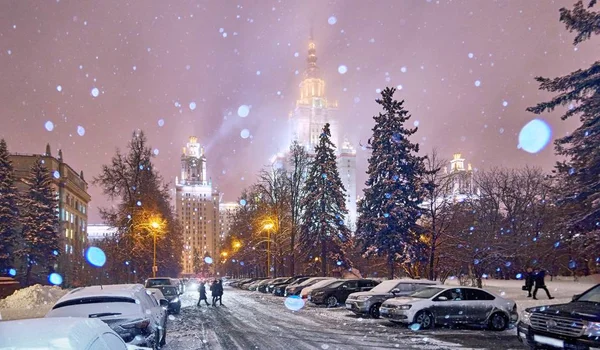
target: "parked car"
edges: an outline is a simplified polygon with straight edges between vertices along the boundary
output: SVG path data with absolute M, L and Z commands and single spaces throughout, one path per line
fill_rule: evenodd
M 259 284 L 263 283 L 266 279 L 267 278 L 263 278 L 255 280 L 251 283 L 245 285 L 247 286 L 244 288 L 250 291 L 256 291 L 258 287 Z
M 50 349 L 97 350 L 122 350 L 149 349 L 135 346 L 129 346 L 105 323 L 98 319 L 71 317 L 51 318 L 53 319 L 44 318 L 17 320 L 0 322 L 0 349 Z
M 379 318 L 379 309 L 383 302 L 391 298 L 396 297 L 407 296 L 413 293 L 417 290 L 429 286 L 439 284 L 438 282 L 427 280 L 403 279 L 398 279 L 394 280 L 385 280 L 369 291 L 353 293 L 349 295 L 345 303 L 347 309 L 357 314 L 367 314 L 374 318 Z
M 256 282 L 256 284 L 261 282 L 264 278 L 251 278 L 246 281 L 240 284 L 239 287 L 242 289 L 246 290 L 250 290 L 250 286 L 254 285 Z
M 570 303 L 535 307 L 524 310 L 522 318 L 517 327 L 519 340 L 530 349 L 536 349 L 549 346 L 557 348 L 574 349 L 591 349 L 600 348 L 600 283 L 579 295 L 574 295 Z
M 106 323 L 128 344 L 152 347 L 159 347 L 165 345 L 167 328 L 167 312 L 168 302 L 165 298 L 158 301 L 150 295 L 141 284 L 125 284 L 123 285 L 110 285 L 83 287 L 75 289 L 60 298 L 45 317 L 49 318 L 62 317 L 81 317 L 98 319 Z
M 331 280 L 334 278 L 330 277 L 312 277 L 300 283 L 295 283 L 288 286 L 285 291 L 284 296 L 287 296 L 300 295 L 302 290 L 307 287 L 309 287 L 321 281 L 326 280 Z
M 176 285 L 172 279 L 168 277 L 157 277 L 155 278 L 149 278 L 145 280 L 144 287 L 147 288 L 151 288 L 159 286 L 168 285 Z
M 282 282 L 289 279 L 289 277 L 279 277 L 281 278 L 268 279 L 259 284 L 257 288 L 257 291 L 264 293 L 270 293 L 268 289 L 269 285 L 276 283 Z
M 429 287 L 419 290 L 407 297 L 392 298 L 384 302 L 380 308 L 380 316 L 397 323 L 412 324 L 418 324 L 421 329 L 433 328 L 436 324 L 447 325 L 459 324 L 472 325 L 487 325 L 491 330 L 501 331 L 518 321 L 518 315 L 515 301 L 500 297 L 482 289 L 471 287 L 437 287 Z
M 309 286 L 304 287 L 301 291 L 299 296 L 303 299 L 307 299 L 309 295 L 310 292 L 314 289 L 323 287 L 341 280 L 339 279 L 332 278 L 330 279 L 325 279 L 317 282 Z
M 277 283 L 272 285 L 272 294 L 278 296 L 285 296 L 285 292 L 287 287 L 292 285 L 296 285 L 301 283 L 309 279 L 311 277 L 305 276 L 307 277 L 297 277 L 299 276 L 292 278 L 291 280 L 285 281 L 281 283 Z
M 156 300 L 165 299 L 169 302 L 167 309 L 167 311 L 175 314 L 179 314 L 181 310 L 181 301 L 179 297 L 181 295 L 177 287 L 173 286 L 159 286 L 155 288 L 149 288 L 147 289 L 153 293 L 151 294 L 155 294 Z M 155 293 L 156 290 L 159 293 Z
M 326 305 L 329 307 L 335 307 L 340 303 L 344 303 L 350 294 L 357 292 L 366 291 L 370 290 L 374 287 L 379 284 L 379 282 L 371 279 L 349 279 L 347 280 L 341 280 L 336 283 L 329 284 L 322 287 L 313 289 L 309 294 L 308 299 L 311 302 L 318 305 Z

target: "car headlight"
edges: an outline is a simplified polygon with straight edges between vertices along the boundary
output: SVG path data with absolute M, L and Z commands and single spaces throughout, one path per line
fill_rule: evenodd
M 531 324 L 530 320 L 532 313 L 526 310 L 524 311 L 523 312 L 523 316 L 522 314 L 521 322 L 526 325 L 530 325 Z
M 179 302 L 179 298 L 177 297 L 171 300 L 171 303 L 175 303 Z
M 600 322 L 588 322 L 584 330 L 584 335 L 588 336 L 589 337 L 596 337 L 600 336 Z
M 398 309 L 403 310 L 409 310 L 412 306 L 413 305 L 405 304 L 404 305 L 400 305 L 399 304 Z
M 363 301 L 367 300 L 371 297 L 369 296 L 359 296 L 355 298 L 357 299 L 355 300 Z
M 323 291 L 319 291 L 314 293 L 313 294 L 313 295 L 318 296 L 322 295 L 325 293 Z

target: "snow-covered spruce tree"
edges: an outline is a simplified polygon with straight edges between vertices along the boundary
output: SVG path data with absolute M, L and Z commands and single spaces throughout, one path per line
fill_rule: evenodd
M 527 110 L 536 114 L 553 111 L 557 106 L 570 106 L 560 119 L 565 120 L 577 115 L 582 123 L 575 131 L 555 141 L 555 152 L 566 160 L 556 164 L 557 176 L 567 182 L 559 202 L 565 213 L 564 225 L 574 233 L 582 233 L 588 236 L 589 240 L 586 244 L 592 253 L 600 250 L 600 151 L 600 81 L 600 61 L 596 61 L 588 68 L 584 70 L 580 69 L 565 76 L 551 79 L 542 77 L 535 78 L 540 84 L 540 90 L 559 93 L 552 99 L 529 108 Z M 581 1 L 577 2 L 572 10 L 561 8 L 560 19 L 569 31 L 578 33 L 573 42 L 576 45 L 590 38 L 592 34 L 600 34 L 600 12 L 590 9 L 596 5 L 596 0 L 591 0 L 586 8 Z
M 303 207 L 302 222 L 300 230 L 299 244 L 304 253 L 320 256 L 321 272 L 325 277 L 328 272 L 328 256 L 336 257 L 338 266 L 350 267 L 351 263 L 343 255 L 342 244 L 350 240 L 350 232 L 344 222 L 344 216 L 348 213 L 345 204 L 345 191 L 338 171 L 334 145 L 331 140 L 330 124 L 326 123 L 323 129 L 318 144 L 315 148 L 315 155 L 310 165 L 305 185 L 306 196 L 303 200 Z
M 50 273 L 54 271 L 54 265 L 60 254 L 58 203 L 52 184 L 50 172 L 43 163 L 43 159 L 38 158 L 32 166 L 27 182 L 28 188 L 22 202 L 23 206 L 21 209 L 23 230 L 22 235 L 23 246 L 17 251 L 19 256 L 24 260 L 25 271 L 25 284 L 29 285 L 32 269 L 36 266 L 42 271 Z
M 11 254 L 15 246 L 16 230 L 19 225 L 18 218 L 18 193 L 14 183 L 14 176 L 12 164 L 10 160 L 7 145 L 4 139 L 0 139 L 0 144 L 0 276 L 5 275 L 12 266 L 13 261 Z
M 395 88 L 386 88 L 381 94 L 382 98 L 375 101 L 384 108 L 374 119 L 376 124 L 372 130 L 374 135 L 368 141 L 372 153 L 369 159 L 368 174 L 364 196 L 358 209 L 359 213 L 356 236 L 357 242 L 366 255 L 386 256 L 389 267 L 390 278 L 394 278 L 394 267 L 397 262 L 401 262 L 411 269 L 417 259 L 422 246 L 419 240 L 417 221 L 421 215 L 420 205 L 424 196 L 423 176 L 426 172 L 424 164 L 425 157 L 418 157 L 419 145 L 410 141 L 409 137 L 416 132 L 417 128 L 409 129 L 404 126 L 410 118 L 409 112 L 403 108 L 403 101 L 399 102 L 393 99 Z

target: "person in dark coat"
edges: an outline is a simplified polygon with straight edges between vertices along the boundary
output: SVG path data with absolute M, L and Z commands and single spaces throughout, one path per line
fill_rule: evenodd
M 545 277 L 546 271 L 542 269 L 536 269 L 535 278 L 535 287 L 533 293 L 533 299 L 537 300 L 536 296 L 538 289 L 544 289 L 549 299 L 555 299 L 550 294 L 545 284 Z
M 210 305 L 207 300 L 207 297 L 205 283 L 202 281 L 201 280 L 198 290 L 200 296 L 198 301 L 197 306 L 201 306 L 201 301 L 204 300 L 207 306 L 211 306 Z
M 223 286 L 222 281 L 220 278 L 217 282 L 216 292 L 217 292 L 218 301 L 221 306 L 223 306 L 222 300 L 223 292 Z
M 525 285 L 525 290 L 528 291 L 528 297 L 532 297 L 532 289 L 534 285 L 535 281 L 535 275 L 532 268 L 528 267 L 526 272 Z

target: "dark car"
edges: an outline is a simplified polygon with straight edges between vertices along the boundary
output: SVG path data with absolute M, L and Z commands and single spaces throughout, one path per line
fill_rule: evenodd
M 172 313 L 179 314 L 181 309 L 181 301 L 179 297 L 181 293 L 180 293 L 179 289 L 175 286 L 159 286 L 155 288 L 160 290 L 169 303 L 167 310 Z
M 286 289 L 288 286 L 295 285 L 299 284 L 309 279 L 311 277 L 295 277 L 290 281 L 274 284 L 272 290 L 272 294 L 278 296 L 285 296 Z
M 272 283 L 277 283 L 285 281 L 289 279 L 289 277 L 282 277 L 278 278 L 270 279 L 265 280 L 261 283 L 258 285 L 256 290 L 262 293 L 269 293 L 268 289 L 269 285 L 274 284 Z
M 350 279 L 348 280 L 341 280 L 321 288 L 315 289 L 311 291 L 308 297 L 309 301 L 317 305 L 324 304 L 330 307 L 335 307 L 340 303 L 344 303 L 350 294 L 363 291 L 368 291 L 380 283 L 378 281 L 367 279 Z
M 526 309 L 518 325 L 518 339 L 530 349 L 539 349 L 545 347 L 576 349 L 585 349 L 600 348 L 600 283 L 579 295 L 575 295 L 570 303 L 545 306 L 540 306 Z
M 266 289 L 266 292 L 270 294 L 272 294 L 274 290 L 276 285 L 285 284 L 289 283 L 298 278 L 296 277 L 285 277 L 287 278 L 283 278 L 283 280 L 279 281 L 271 281 L 268 285 Z

